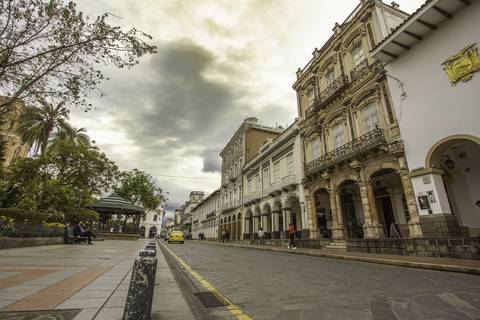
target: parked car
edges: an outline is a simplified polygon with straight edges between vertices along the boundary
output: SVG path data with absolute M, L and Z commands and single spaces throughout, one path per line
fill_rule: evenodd
M 169 236 L 168 239 L 168 243 L 172 243 L 176 242 L 177 243 L 181 243 L 183 244 L 185 240 L 185 236 L 183 232 L 181 231 L 172 231 Z

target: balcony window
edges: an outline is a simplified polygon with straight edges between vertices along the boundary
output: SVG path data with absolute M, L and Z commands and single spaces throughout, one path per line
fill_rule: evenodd
M 315 100 L 315 95 L 314 88 L 312 87 L 310 87 L 307 92 L 307 100 L 308 106 L 312 106 L 314 104 Z
M 294 164 L 293 153 L 289 153 L 286 158 L 287 162 L 287 174 L 290 174 L 294 172 Z
M 331 131 L 332 141 L 333 149 L 339 148 L 341 146 L 345 143 L 344 130 L 344 128 L 343 123 L 341 123 L 332 128 Z
M 310 150 L 311 160 L 313 160 L 317 159 L 320 155 L 320 139 L 321 138 L 317 137 L 310 143 Z
M 280 161 L 276 161 L 273 165 L 273 177 L 274 181 L 278 181 L 280 178 Z
M 257 173 L 254 177 L 255 189 L 255 191 L 259 191 L 260 189 L 260 177 Z
M 263 186 L 266 187 L 270 184 L 270 176 L 269 169 L 268 167 L 263 169 Z
M 335 80 L 335 73 L 333 69 L 329 71 L 328 71 L 325 77 L 326 78 L 327 86 L 331 85 Z
M 376 103 L 371 103 L 362 109 L 362 119 L 363 123 L 364 133 L 371 131 L 377 127 L 379 122 L 378 118 L 377 107 Z
M 359 41 L 353 48 L 352 52 L 353 62 L 355 68 L 359 67 L 365 59 L 365 56 L 361 41 Z

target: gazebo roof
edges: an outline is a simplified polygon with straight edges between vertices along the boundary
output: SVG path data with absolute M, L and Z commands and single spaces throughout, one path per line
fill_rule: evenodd
M 85 206 L 89 209 L 91 209 L 101 213 L 122 214 L 144 214 L 144 209 L 140 207 L 136 206 L 130 202 L 122 198 L 116 194 L 112 194 L 107 197 L 102 198 L 95 203 L 87 206 Z

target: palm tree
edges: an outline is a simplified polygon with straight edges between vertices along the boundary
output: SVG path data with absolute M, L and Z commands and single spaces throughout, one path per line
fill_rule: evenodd
M 85 133 L 87 132 L 85 128 L 79 128 L 71 127 L 67 130 L 61 131 L 58 136 L 61 139 L 70 139 L 77 144 L 82 144 L 86 146 L 90 146 L 91 142 L 90 137 Z
M 39 106 L 28 107 L 20 117 L 19 126 L 18 131 L 24 143 L 35 147 L 34 152 L 37 153 L 40 148 L 42 154 L 44 154 L 47 148 L 49 137 L 55 128 L 59 134 L 63 132 L 68 132 L 72 130 L 71 126 L 66 121 L 69 117 L 69 110 L 64 106 L 65 102 L 64 100 L 55 106 L 43 100 L 39 100 Z

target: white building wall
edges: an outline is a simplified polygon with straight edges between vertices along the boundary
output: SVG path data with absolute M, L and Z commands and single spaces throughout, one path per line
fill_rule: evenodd
M 405 99 L 401 98 L 402 92 L 398 82 L 392 78 L 388 79 L 392 98 L 405 147 L 405 151 L 410 171 L 429 167 L 427 157 L 432 149 L 442 140 L 456 135 L 469 136 L 480 141 L 480 72 L 474 73 L 471 80 L 452 85 L 441 65 L 446 59 L 472 44 L 480 44 L 480 3 L 476 1 L 456 12 L 452 18 L 439 25 L 437 29 L 426 35 L 408 51 L 385 66 L 388 73 L 403 82 L 406 95 Z M 413 172 L 412 182 L 416 196 L 424 196 L 432 191 L 436 202 L 429 202 L 430 209 L 419 209 L 420 215 L 439 214 L 451 214 L 453 210 L 460 225 L 470 228 L 470 235 L 480 234 L 480 207 L 474 203 L 480 199 L 480 174 L 479 170 L 480 156 L 479 151 L 469 150 L 468 160 L 473 163 L 466 164 L 456 158 L 455 169 L 456 178 L 452 181 L 453 191 L 446 190 L 441 173 L 429 172 L 417 175 Z
M 438 26 L 437 30 L 425 36 L 423 40 L 413 46 L 398 59 L 389 63 L 386 67 L 389 73 L 397 78 L 405 84 L 404 88 L 407 95 L 405 100 L 400 99 L 402 91 L 395 80 L 389 78 L 389 84 L 402 137 L 405 143 L 407 159 L 410 169 L 424 167 L 427 153 L 435 143 L 446 137 L 457 134 L 467 134 L 480 137 L 480 72 L 475 73 L 471 80 L 452 86 L 442 66 L 444 61 L 470 44 L 476 43 L 480 44 L 479 22 L 480 18 L 480 3 L 474 2 L 469 6 L 455 14 L 454 18 Z

